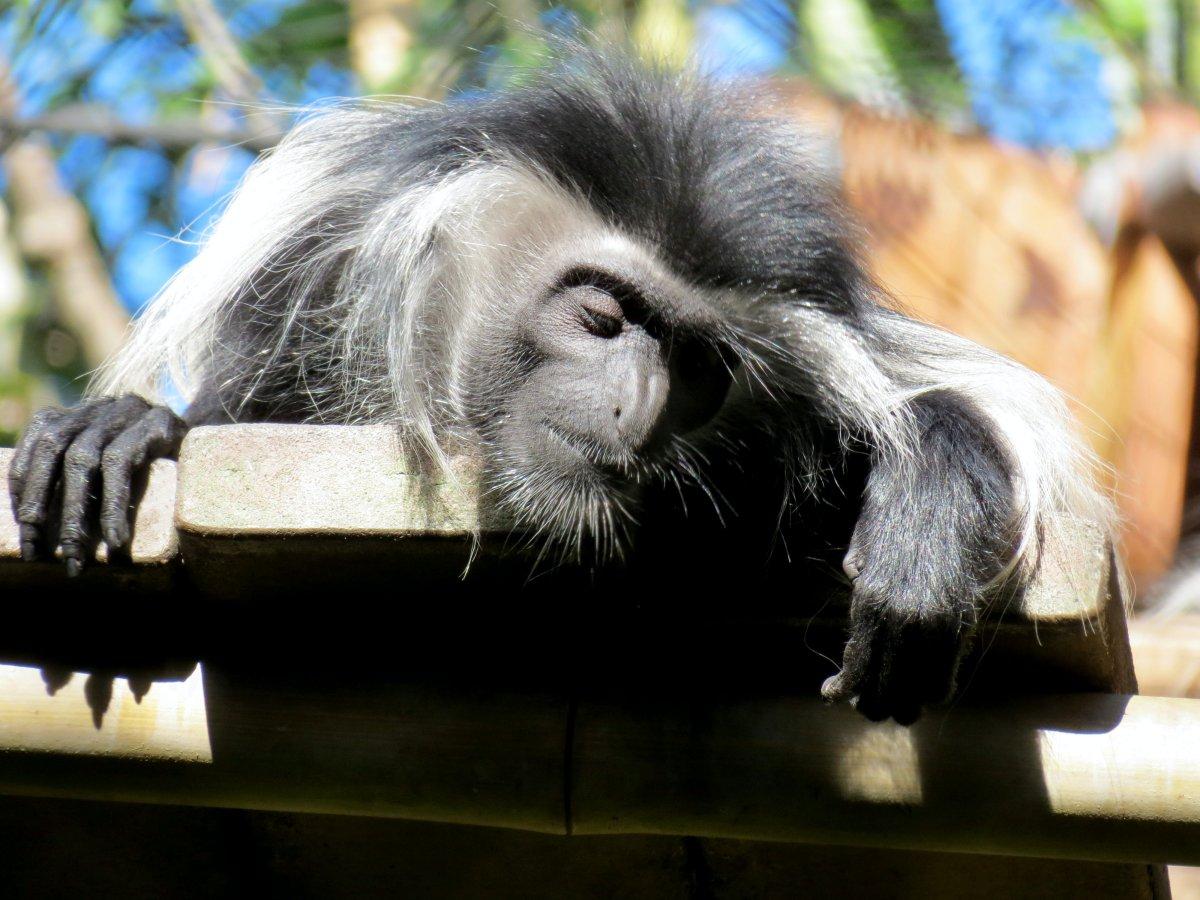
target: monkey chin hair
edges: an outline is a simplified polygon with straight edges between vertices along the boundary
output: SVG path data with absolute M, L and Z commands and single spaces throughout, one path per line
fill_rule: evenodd
M 485 476 L 485 496 L 503 514 L 509 515 L 524 536 L 525 546 L 535 552 L 535 569 L 545 562 L 555 565 L 578 564 L 604 564 L 623 559 L 632 527 L 635 486 L 595 469 L 580 467 L 570 473 L 544 466 L 510 467 Z

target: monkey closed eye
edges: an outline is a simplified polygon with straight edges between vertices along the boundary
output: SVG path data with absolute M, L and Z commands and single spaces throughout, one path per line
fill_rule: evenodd
M 609 294 L 599 291 L 595 291 L 580 300 L 580 318 L 586 329 L 595 336 L 605 338 L 614 338 L 621 333 L 624 322 L 624 316 L 620 306 Z

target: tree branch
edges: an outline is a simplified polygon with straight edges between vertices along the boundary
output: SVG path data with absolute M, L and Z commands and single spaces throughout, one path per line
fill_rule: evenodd
M 177 9 L 188 33 L 205 58 L 218 82 L 234 100 L 247 104 L 261 102 L 263 84 L 243 57 L 232 34 L 211 0 L 177 0 Z
M 263 83 L 244 57 L 233 34 L 211 0 L 176 0 L 176 4 L 185 28 L 208 64 L 222 89 L 235 101 L 243 105 L 243 116 L 256 132 L 280 128 L 278 112 L 262 107 L 262 99 L 265 92 Z
M 284 131 L 264 118 L 255 116 L 238 125 L 216 121 L 203 117 L 175 118 L 155 122 L 135 123 L 123 120 L 105 107 L 91 104 L 75 104 L 36 116 L 0 115 L 0 147 L 15 139 L 39 132 L 97 135 L 115 143 L 142 144 L 157 144 L 165 147 L 186 149 L 204 143 L 239 145 L 258 152 L 276 145 Z
M 86 208 L 62 184 L 53 154 L 44 142 L 34 139 L 0 141 L 0 165 L 7 180 L 7 189 L 17 246 L 23 258 L 45 265 L 57 316 L 79 338 L 87 364 L 95 367 L 111 355 L 122 342 L 129 318 L 112 285 L 104 260 L 94 241 Z M 19 99 L 5 60 L 0 57 L 0 117 L 15 117 Z

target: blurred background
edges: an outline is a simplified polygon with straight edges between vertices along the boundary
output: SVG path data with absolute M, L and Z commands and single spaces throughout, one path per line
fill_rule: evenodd
M 539 64 L 554 36 L 590 33 L 681 63 L 692 60 L 718 77 L 768 81 L 785 113 L 808 122 L 866 226 L 867 249 L 880 279 L 909 311 L 1007 353 L 1047 376 L 1067 393 L 1121 511 L 1120 538 L 1139 597 L 1130 632 L 1144 693 L 1200 697 L 1200 397 L 1196 389 L 1200 315 L 1200 0 L 347 0 L 0 0 L 0 447 L 13 442 L 34 408 L 78 400 L 89 372 L 120 344 L 129 321 L 184 262 L 249 164 L 285 132 L 298 107 L 344 96 L 398 94 L 438 101 L 489 93 Z M 1175 871 L 1176 896 L 1200 896 L 1200 871 Z
M 1200 221 L 1200 1 L 1187 0 L 414 0 L 9 0 L 0 3 L 0 444 L 12 442 L 34 408 L 77 400 L 91 370 L 120 343 L 128 321 L 194 252 L 196 243 L 249 163 L 285 131 L 297 107 L 341 96 L 397 94 L 444 101 L 492 91 L 539 64 L 553 36 L 589 33 L 680 62 L 691 59 L 718 77 L 769 80 L 785 112 L 809 122 L 867 227 L 869 251 L 881 280 L 910 311 L 1008 353 L 1052 379 L 1072 398 L 1082 431 L 1103 460 L 1123 517 L 1121 537 L 1143 608 L 1170 618 L 1176 635 L 1200 604 L 1200 509 L 1200 460 L 1196 397 Z M 1200 649 L 1167 665 L 1174 692 L 1200 692 Z

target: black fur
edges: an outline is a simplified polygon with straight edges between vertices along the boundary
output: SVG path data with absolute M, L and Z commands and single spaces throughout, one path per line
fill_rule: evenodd
M 79 570 L 99 454 L 106 460 L 99 489 L 104 537 L 116 551 L 128 543 L 128 475 L 151 457 L 176 453 L 186 426 L 233 421 L 394 421 L 378 398 L 393 372 L 386 332 L 367 335 L 354 381 L 381 389 L 349 404 L 336 342 L 347 307 L 333 302 L 357 254 L 352 239 L 388 200 L 409 186 L 436 183 L 482 157 L 525 160 L 587 203 L 611 227 L 653 249 L 655 262 L 617 272 L 590 262 L 555 274 L 474 342 L 465 372 L 472 428 L 495 486 L 533 526 L 577 532 L 580 549 L 608 528 L 610 545 L 626 544 L 624 558 L 594 546 L 592 563 L 660 577 L 688 557 L 724 561 L 729 581 L 753 577 L 752 569 L 813 559 L 835 564 L 850 543 L 847 567 L 853 574 L 850 636 L 843 671 L 825 684 L 827 698 L 855 700 L 866 716 L 907 721 L 950 694 L 961 652 L 996 578 L 1013 557 L 1016 515 L 1011 464 L 986 415 L 944 389 L 909 401 L 913 458 L 878 442 L 852 409 L 857 364 L 838 365 L 857 352 L 878 359 L 917 352 L 888 337 L 888 317 L 858 259 L 834 191 L 752 98 L 688 76 L 652 72 L 620 58 L 590 57 L 508 95 L 417 110 L 380 111 L 341 147 L 334 177 L 350 186 L 280 244 L 230 300 L 206 360 L 203 383 L 183 421 L 136 398 L 104 399 L 40 419 L 23 440 L 10 476 L 11 495 L 29 557 L 51 550 L 49 497 L 60 476 L 69 486 L 61 542 L 73 574 Z M 556 491 L 569 494 L 556 513 L 590 521 L 557 522 L 535 504 Z M 448 376 L 434 362 L 420 375 L 433 394 Z M 830 328 L 827 346 L 814 346 L 817 327 Z M 448 340 L 434 314 L 430 341 Z
M 853 581 L 850 634 L 842 672 L 828 680 L 822 694 L 832 700 L 857 698 L 858 708 L 871 719 L 893 716 L 904 723 L 916 719 L 922 704 L 944 702 L 952 691 L 959 658 L 980 614 L 979 600 L 1006 565 L 1015 541 L 1011 473 L 990 432 L 974 411 L 955 397 L 933 393 L 914 401 L 920 433 L 919 466 L 898 471 L 887 458 L 877 458 L 867 479 L 860 513 L 844 563 Z

